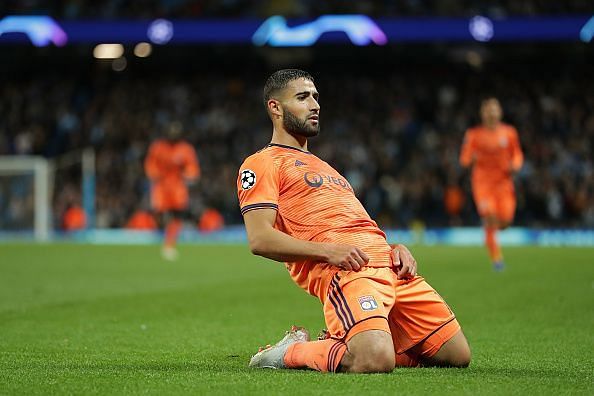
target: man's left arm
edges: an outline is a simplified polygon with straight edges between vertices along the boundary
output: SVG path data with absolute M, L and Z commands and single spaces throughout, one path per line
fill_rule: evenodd
M 520 171 L 523 164 L 524 158 L 521 148 L 517 131 L 515 128 L 512 131 L 510 142 L 511 141 L 512 156 L 511 159 L 511 173 L 515 174 Z
M 187 183 L 192 184 L 198 181 L 201 175 L 201 170 L 199 162 L 198 157 L 195 150 L 192 146 L 188 144 L 187 150 L 185 156 L 186 158 L 183 171 L 183 176 Z

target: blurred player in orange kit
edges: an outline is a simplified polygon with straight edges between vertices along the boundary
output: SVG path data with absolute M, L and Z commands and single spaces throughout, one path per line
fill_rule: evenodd
M 520 145 L 517 130 L 512 126 L 501 122 L 502 116 L 502 110 L 499 100 L 491 96 L 482 101 L 480 111 L 482 124 L 467 130 L 465 136 L 460 155 L 460 162 L 462 166 L 472 168 L 471 180 L 473 196 L 478 213 L 482 219 L 485 232 L 485 241 L 495 271 L 501 271 L 504 267 L 503 257 L 497 239 L 497 230 L 507 228 L 511 223 L 514 217 L 516 206 L 516 201 L 513 180 L 513 175 L 519 171 L 523 163 L 523 156 Z
M 245 160 L 240 168 L 237 183 L 238 195 L 251 251 L 257 255 L 283 262 L 294 282 L 321 302 L 328 330 L 316 341 L 311 341 L 306 328 L 293 327 L 277 344 L 262 349 L 250 359 L 250 368 L 309 368 L 324 372 L 351 372 L 356 373 L 389 372 L 398 366 L 416 366 L 420 365 L 466 367 L 470 361 L 470 349 L 453 312 L 439 295 L 417 272 L 416 261 L 404 245 L 388 245 L 385 235 L 364 209 L 347 180 L 328 164 L 308 151 L 308 139 L 319 134 L 320 110 L 317 90 L 311 75 L 301 70 L 288 69 L 278 71 L 270 76 L 264 87 L 264 103 L 273 125 L 272 139 L 268 145 Z
M 165 224 L 165 236 L 162 251 L 163 258 L 171 261 L 177 259 L 178 253 L 176 247 L 177 237 L 183 225 L 182 220 L 186 216 L 189 203 L 188 185 L 197 181 L 200 176 L 200 168 L 196 152 L 192 145 L 182 139 L 182 125 L 178 122 L 171 122 L 166 129 L 166 138 L 154 141 L 150 146 L 145 162 L 145 172 L 152 183 L 151 188 L 151 203 L 155 212 L 161 216 Z

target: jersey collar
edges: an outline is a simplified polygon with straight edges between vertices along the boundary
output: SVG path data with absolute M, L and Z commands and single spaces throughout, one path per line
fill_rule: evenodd
M 306 154 L 310 154 L 311 155 L 312 153 L 308 151 L 302 150 L 298 148 L 286 145 L 279 144 L 275 143 L 270 143 L 265 147 L 278 147 L 295 150 Z

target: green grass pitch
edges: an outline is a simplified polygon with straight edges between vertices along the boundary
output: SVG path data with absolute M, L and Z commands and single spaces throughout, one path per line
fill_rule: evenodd
M 291 324 L 305 325 L 315 333 L 324 326 L 320 304 L 293 284 L 281 264 L 251 256 L 246 246 L 180 246 L 181 260 L 170 264 L 160 259 L 158 246 L 102 246 L 59 244 L 50 245 L 0 244 L 0 394 L 255 394 L 303 395 L 388 394 L 474 394 L 523 395 L 594 394 L 594 249 L 525 247 L 504 249 L 509 268 L 503 273 L 492 273 L 483 248 L 412 247 L 422 273 L 453 307 L 473 349 L 473 360 L 469 369 L 398 369 L 387 375 L 331 375 L 302 370 L 249 370 L 246 364 L 259 345 L 277 341 Z

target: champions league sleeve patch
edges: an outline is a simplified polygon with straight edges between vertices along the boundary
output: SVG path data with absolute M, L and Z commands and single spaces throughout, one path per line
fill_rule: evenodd
M 252 188 L 255 184 L 256 182 L 256 176 L 255 172 L 249 169 L 243 169 L 240 174 L 240 178 L 241 186 L 243 190 L 248 190 Z
M 374 310 L 378 308 L 378 305 L 376 301 L 373 296 L 368 295 L 364 296 L 358 297 L 358 301 L 363 311 L 370 311 Z

